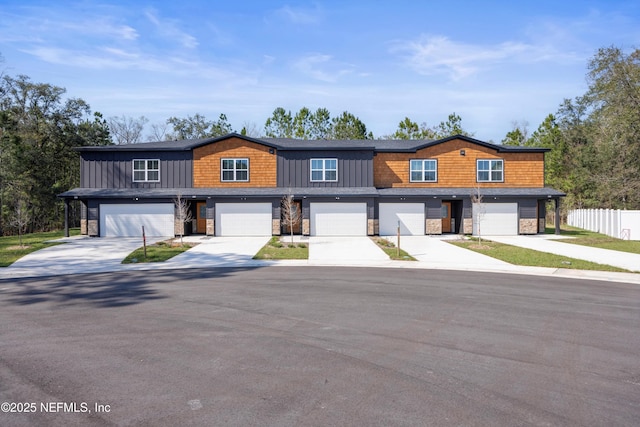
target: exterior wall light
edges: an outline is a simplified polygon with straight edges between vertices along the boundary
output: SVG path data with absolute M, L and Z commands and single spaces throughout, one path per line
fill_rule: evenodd
M 464 149 L 461 149 L 460 151 L 460 155 L 462 156 L 466 156 L 464 155 L 466 154 Z

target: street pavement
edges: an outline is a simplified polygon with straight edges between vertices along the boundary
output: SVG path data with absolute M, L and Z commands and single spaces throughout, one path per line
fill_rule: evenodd
M 303 268 L 273 267 L 208 268 L 74 275 L 0 281 L 0 402 L 13 404 L 0 413 L 0 426 L 13 426 L 418 426 L 637 426 L 640 419 L 639 323 L 640 287 L 635 284 L 467 271 L 307 266 Z M 57 403 L 87 405 L 87 412 L 59 409 Z M 32 403 L 36 406 L 29 413 L 23 408 Z

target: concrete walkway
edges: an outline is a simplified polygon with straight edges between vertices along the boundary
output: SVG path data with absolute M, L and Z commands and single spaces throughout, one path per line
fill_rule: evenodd
M 640 272 L 640 254 L 635 254 L 624 252 L 591 247 L 562 242 L 562 240 L 569 240 L 570 238 L 560 238 L 554 235 L 535 235 L 533 236 L 485 236 L 486 239 L 505 244 L 521 247 L 568 257 L 616 267 L 631 271 Z

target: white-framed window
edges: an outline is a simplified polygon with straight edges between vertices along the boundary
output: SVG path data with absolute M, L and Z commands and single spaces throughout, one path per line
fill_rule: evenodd
M 410 182 L 437 182 L 437 160 L 433 159 L 414 159 L 410 161 Z
M 315 182 L 322 181 L 337 181 L 337 159 L 311 159 L 311 181 Z
M 249 158 L 223 158 L 221 161 L 221 181 L 226 182 L 249 182 Z
M 477 160 L 477 182 L 504 182 L 503 163 L 503 159 L 493 159 L 491 160 Z
M 159 159 L 133 159 L 133 182 L 160 182 L 160 163 Z

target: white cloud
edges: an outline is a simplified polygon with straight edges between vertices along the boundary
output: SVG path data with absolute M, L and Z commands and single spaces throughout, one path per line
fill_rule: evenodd
M 333 60 L 332 56 L 324 54 L 311 54 L 301 58 L 294 62 L 294 68 L 303 73 L 313 78 L 324 82 L 333 83 L 343 76 L 353 72 L 353 66 L 345 64 L 338 63 Z
M 296 8 L 286 5 L 276 11 L 275 14 L 297 25 L 303 25 L 316 24 L 322 21 L 324 15 L 317 5 L 314 9 L 308 8 Z
M 180 43 L 185 48 L 190 49 L 194 49 L 199 45 L 198 41 L 195 37 L 180 29 L 177 20 L 163 19 L 159 18 L 156 11 L 152 9 L 145 10 L 145 15 L 150 22 L 154 24 L 159 34 L 171 40 L 174 40 Z
M 571 58 L 575 59 L 571 55 L 560 52 L 554 48 L 546 45 L 535 45 L 519 42 L 505 42 L 493 45 L 476 45 L 469 43 L 456 42 L 445 36 L 422 36 L 418 39 L 413 41 L 396 42 L 392 44 L 391 52 L 403 55 L 407 64 L 418 73 L 424 75 L 445 74 L 453 80 L 460 80 L 492 67 L 498 64 L 513 62 L 518 63 L 531 63 L 543 61 L 560 60 Z

